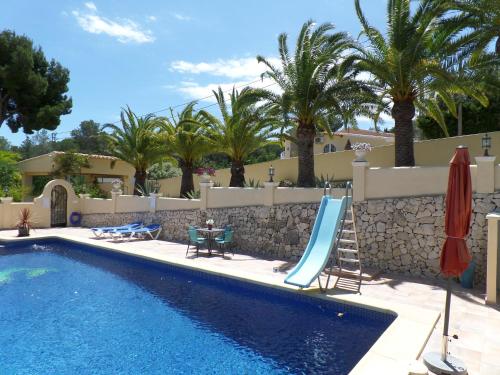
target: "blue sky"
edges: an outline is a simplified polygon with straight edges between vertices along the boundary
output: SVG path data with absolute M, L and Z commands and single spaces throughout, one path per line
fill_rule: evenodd
M 263 67 L 255 63 L 255 55 L 260 54 L 270 58 L 277 56 L 277 37 L 282 31 L 289 34 L 291 47 L 301 26 L 308 18 L 319 22 L 333 22 L 337 28 L 357 37 L 360 27 L 355 13 L 353 0 L 270 0 L 232 1 L 226 0 L 198 1 L 143 1 L 123 0 L 69 1 L 3 0 L 0 15 L 0 29 L 10 29 L 30 37 L 36 45 L 41 45 L 48 58 L 55 58 L 70 70 L 69 94 L 73 99 L 73 109 L 71 114 L 63 117 L 57 132 L 59 139 L 69 136 L 68 132 L 83 120 L 92 119 L 101 123 L 118 121 L 120 108 L 128 104 L 137 114 L 144 114 L 210 95 L 212 89 L 219 85 L 228 90 L 234 83 L 238 86 L 258 79 Z M 371 23 L 378 27 L 384 28 L 384 13 L 387 0 L 363 0 L 363 8 Z M 23 133 L 13 134 L 4 124 L 0 129 L 0 135 L 7 137 L 13 144 L 18 144 L 25 138 Z M 209 99 L 200 102 L 200 106 L 211 104 Z

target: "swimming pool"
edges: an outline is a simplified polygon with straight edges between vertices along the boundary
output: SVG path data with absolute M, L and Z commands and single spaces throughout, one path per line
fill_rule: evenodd
M 108 252 L 88 246 L 61 240 L 39 240 L 32 242 L 2 244 L 0 252 L 0 373 L 19 374 L 57 373 L 62 374 L 86 373 L 99 374 L 255 374 L 314 373 L 347 374 L 368 350 L 394 319 L 393 315 L 243 282 L 223 277 Z

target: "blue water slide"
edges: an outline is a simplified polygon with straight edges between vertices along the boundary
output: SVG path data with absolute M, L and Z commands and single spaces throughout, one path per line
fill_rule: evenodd
M 312 282 L 319 276 L 327 264 L 335 242 L 336 235 L 341 225 L 343 214 L 346 208 L 347 201 L 351 197 L 344 197 L 341 199 L 335 199 L 329 196 L 323 196 L 308 244 L 300 261 L 289 274 L 285 279 L 285 283 L 304 288 L 309 287 Z

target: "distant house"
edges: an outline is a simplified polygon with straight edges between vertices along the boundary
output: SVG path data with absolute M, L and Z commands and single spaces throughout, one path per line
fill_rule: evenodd
M 135 169 L 132 165 L 117 158 L 112 156 L 81 154 L 87 157 L 90 167 L 88 168 L 81 168 L 79 175 L 83 176 L 86 183 L 97 183 L 101 189 L 106 192 L 112 189 L 111 184 L 113 180 L 118 179 L 122 181 L 124 193 L 132 194 L 134 181 Z M 22 181 L 26 191 L 31 192 L 33 184 L 33 179 L 39 176 L 52 176 L 57 169 L 57 164 L 56 157 L 64 152 L 55 151 L 50 153 L 23 160 L 17 164 L 22 175 Z M 24 200 L 29 200 L 33 198 L 29 192 Z
M 355 143 L 368 143 L 374 147 L 394 144 L 394 134 L 385 132 L 379 132 L 359 129 L 357 130 L 350 129 L 336 132 L 331 136 L 329 136 L 325 133 L 318 134 L 315 138 L 314 147 L 314 154 L 328 153 L 347 150 Z M 282 159 L 286 159 L 297 156 L 297 146 L 288 140 L 285 143 L 285 149 L 282 155 Z

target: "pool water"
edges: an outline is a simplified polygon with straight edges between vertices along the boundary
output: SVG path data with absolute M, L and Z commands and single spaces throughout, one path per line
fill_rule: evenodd
M 368 350 L 395 318 L 391 315 L 246 283 L 208 274 L 110 253 L 90 247 L 59 240 L 43 240 L 21 244 L 5 244 L 0 246 L 0 374 L 259 374 L 312 373 L 347 374 Z

